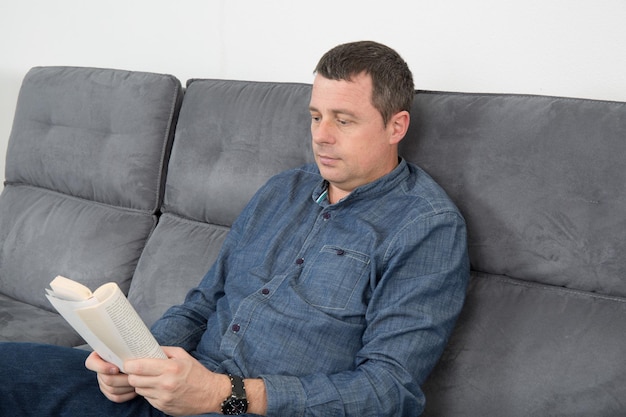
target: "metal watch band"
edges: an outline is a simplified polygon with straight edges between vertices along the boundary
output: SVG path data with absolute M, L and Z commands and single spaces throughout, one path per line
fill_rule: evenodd
M 243 379 L 238 376 L 229 374 L 232 389 L 230 397 L 224 400 L 221 406 L 222 413 L 225 415 L 238 415 L 246 413 L 248 405 Z

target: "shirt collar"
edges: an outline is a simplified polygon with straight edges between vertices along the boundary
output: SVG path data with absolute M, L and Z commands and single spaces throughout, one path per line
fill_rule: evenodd
M 338 202 L 339 203 L 344 201 L 380 193 L 384 193 L 395 187 L 400 182 L 404 180 L 409 175 L 409 171 L 406 160 L 400 157 L 399 163 L 394 170 L 382 177 L 370 183 L 361 186 L 352 191 L 348 196 Z M 323 207 L 330 205 L 328 198 L 328 191 L 329 183 L 323 178 L 315 187 L 311 196 L 315 202 Z

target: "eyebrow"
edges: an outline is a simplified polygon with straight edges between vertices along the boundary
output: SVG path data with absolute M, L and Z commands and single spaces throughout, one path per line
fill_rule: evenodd
M 331 112 L 334 116 L 341 114 L 348 116 L 352 118 L 357 118 L 356 114 L 353 112 L 348 110 L 342 109 L 335 109 L 331 110 Z M 309 106 L 309 111 L 316 112 L 320 113 L 319 109 L 313 106 Z

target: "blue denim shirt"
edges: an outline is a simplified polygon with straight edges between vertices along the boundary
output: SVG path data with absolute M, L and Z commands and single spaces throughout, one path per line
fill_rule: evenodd
M 315 165 L 308 165 L 276 175 L 255 195 L 231 228 L 217 260 L 197 288 L 190 291 L 183 305 L 172 307 L 152 328 L 160 344 L 182 346 L 212 371 L 263 378 L 266 386 L 269 416 L 416 416 L 422 412 L 425 400 L 420 387 L 440 356 L 464 301 L 469 272 L 464 220 L 440 187 L 420 168 L 401 159 L 399 166 L 385 177 L 357 189 L 337 204 L 330 204 L 325 197 L 326 184 Z

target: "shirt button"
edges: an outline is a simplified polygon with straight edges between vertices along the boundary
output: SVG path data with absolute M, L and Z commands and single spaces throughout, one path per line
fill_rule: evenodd
M 304 263 L 304 259 L 303 258 L 299 258 L 294 262 L 298 265 L 302 265 Z
M 341 256 L 345 254 L 345 251 L 342 249 L 338 249 L 336 252 L 337 255 Z
M 325 212 L 322 216 L 324 220 L 329 220 L 331 217 L 331 213 L 327 212 Z
M 231 328 L 233 332 L 238 333 L 240 329 L 240 325 L 236 324 L 233 324 Z
M 264 295 L 268 295 L 270 292 L 270 290 L 266 288 L 265 288 L 261 290 L 261 293 Z

